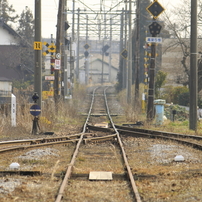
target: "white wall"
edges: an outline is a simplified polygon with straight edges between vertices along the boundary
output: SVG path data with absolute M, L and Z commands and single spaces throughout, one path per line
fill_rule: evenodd
M 0 43 L 2 45 L 12 45 L 10 44 L 14 45 L 17 44 L 17 40 L 15 39 L 14 38 L 9 32 L 2 27 L 0 25 L 0 34 L 1 32 Z
M 11 92 L 12 90 L 12 82 L 4 81 L 0 81 L 0 91 L 7 91 Z

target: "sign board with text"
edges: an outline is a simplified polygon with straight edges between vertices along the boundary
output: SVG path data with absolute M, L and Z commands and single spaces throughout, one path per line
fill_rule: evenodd
M 45 80 L 50 80 L 51 81 L 55 80 L 55 77 L 53 76 L 45 76 Z
M 162 43 L 162 37 L 146 37 L 146 42 L 151 43 Z
M 61 68 L 61 60 L 57 59 L 55 59 L 55 70 L 60 70 Z

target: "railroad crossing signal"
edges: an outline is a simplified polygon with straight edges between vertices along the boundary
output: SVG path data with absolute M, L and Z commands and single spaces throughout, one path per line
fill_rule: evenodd
M 149 29 L 151 34 L 154 35 L 160 34 L 160 33 L 162 26 L 156 22 L 153 22 L 150 26 L 149 24 Z
M 121 52 L 121 56 L 125 59 L 127 59 L 128 55 L 128 51 L 125 49 Z
M 154 19 L 158 18 L 158 16 L 166 9 L 156 0 L 150 4 L 146 9 L 153 17 Z
M 84 47 L 87 51 L 90 47 L 88 44 L 85 44 Z
M 50 43 L 44 42 L 43 41 L 43 45 L 47 47 L 49 49 L 44 52 L 43 53 L 44 57 L 45 56 L 49 53 L 55 53 L 56 51 L 56 47 L 54 43 L 48 44 Z

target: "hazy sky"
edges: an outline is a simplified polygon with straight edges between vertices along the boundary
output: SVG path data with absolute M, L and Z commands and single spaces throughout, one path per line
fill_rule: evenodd
M 57 15 L 58 9 L 58 4 L 59 0 L 41 0 L 42 6 L 42 37 L 50 37 L 51 33 L 55 38 L 56 32 Z M 21 14 L 22 10 L 27 6 L 32 10 L 34 16 L 34 6 L 35 0 L 8 0 L 8 1 L 10 5 L 12 4 L 14 8 L 17 12 L 19 14 Z M 78 4 L 74 7 L 77 9 L 78 7 L 82 9 L 85 7 L 84 4 L 91 8 L 98 9 L 100 8 L 100 0 L 75 0 Z M 175 6 L 176 2 L 181 2 L 178 0 L 158 0 L 158 1 L 163 7 L 167 9 L 171 8 Z M 105 0 L 105 3 L 109 5 L 109 8 L 112 7 L 117 4 L 121 0 Z M 72 0 L 67 0 L 67 7 L 71 9 L 72 7 Z M 116 8 L 121 9 L 123 4 Z M 79 3 L 79 1 L 82 2 L 84 3 Z M 106 9 L 107 11 L 107 6 Z

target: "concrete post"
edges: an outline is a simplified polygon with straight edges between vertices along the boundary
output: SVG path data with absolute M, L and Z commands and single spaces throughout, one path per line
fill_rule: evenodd
M 154 103 L 156 111 L 156 125 L 162 125 L 163 123 L 164 110 L 164 106 L 166 102 L 164 101 L 166 100 L 159 99 L 158 100 L 154 100 Z

